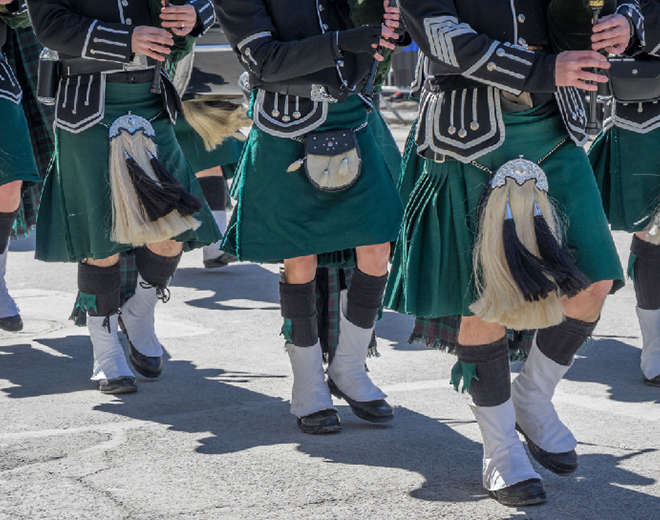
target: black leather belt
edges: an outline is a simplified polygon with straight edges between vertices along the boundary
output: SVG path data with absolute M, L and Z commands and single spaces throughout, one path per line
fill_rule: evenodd
M 106 82 L 125 83 L 143 83 L 152 82 L 154 77 L 154 69 L 147 69 L 145 70 L 140 70 L 111 73 L 106 75 Z

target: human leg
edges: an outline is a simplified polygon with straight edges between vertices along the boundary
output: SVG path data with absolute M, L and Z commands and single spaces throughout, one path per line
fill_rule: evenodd
M 130 359 L 137 371 L 145 377 L 156 378 L 160 376 L 162 369 L 162 359 L 163 349 L 155 334 L 154 320 L 155 307 L 159 299 L 165 302 L 169 300 L 169 292 L 167 286 L 177 267 L 182 253 L 182 243 L 170 240 L 135 249 L 136 264 L 138 271 L 138 277 L 135 294 L 125 302 L 121 309 L 120 326 L 129 339 L 129 347 Z
M 458 386 L 460 376 L 464 377 L 464 388 L 468 388 L 473 400 L 471 408 L 481 430 L 484 446 L 483 469 L 483 485 L 494 499 L 507 506 L 520 506 L 537 504 L 545 501 L 545 492 L 539 476 L 533 469 L 515 429 L 516 420 L 511 394 L 510 372 L 508 355 L 509 347 L 504 328 L 498 324 L 488 323 L 475 316 L 463 317 L 459 331 L 459 340 L 456 350 L 459 366 L 453 372 L 454 384 Z
M 338 346 L 328 368 L 329 386 L 334 395 L 347 401 L 356 415 L 366 421 L 378 423 L 391 421 L 394 417 L 393 410 L 385 400 L 386 395 L 372 382 L 366 371 L 365 365 L 376 317 L 380 309 L 387 276 L 387 263 L 389 255 L 389 244 L 357 247 L 357 266 L 351 280 L 350 288 L 341 294 L 340 325 Z
M 304 433 L 334 433 L 340 431 L 341 426 L 324 375 L 322 353 L 318 333 L 316 314 L 315 276 L 317 263 L 316 255 L 284 260 L 284 279 L 280 281 L 280 299 L 282 316 L 285 320 L 287 343 L 286 347 L 290 358 L 294 378 L 290 412 L 298 418 L 298 425 Z
M 213 217 L 222 235 L 224 236 L 227 226 L 226 204 L 227 198 L 227 182 L 223 174 L 223 170 L 221 166 L 216 167 L 196 173 L 196 175 L 203 192 L 205 198 L 212 212 Z M 233 256 L 220 250 L 221 241 L 219 241 L 203 248 L 203 256 L 204 266 L 208 268 L 217 267 L 223 267 L 237 259 Z
M 8 252 L 8 245 L 11 232 L 19 210 L 22 181 L 14 181 L 0 186 L 0 248 L 2 252 L 0 255 L 0 329 L 8 331 L 20 331 L 23 325 L 18 306 L 10 295 L 6 286 L 5 276 Z
M 565 320 L 558 325 L 538 331 L 526 362 L 512 386 L 512 393 L 518 429 L 522 432 L 526 439 L 532 455 L 541 465 L 560 475 L 570 475 L 577 469 L 578 461 L 575 449 L 577 442 L 571 432 L 560 420 L 551 401 L 556 387 L 572 364 L 574 355 L 592 333 L 595 328 L 605 299 L 612 285 L 612 281 L 602 281 L 594 284 L 573 298 L 564 300 Z

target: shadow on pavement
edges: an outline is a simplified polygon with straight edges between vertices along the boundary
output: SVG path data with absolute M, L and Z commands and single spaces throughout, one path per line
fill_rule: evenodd
M 609 386 L 609 393 L 612 400 L 623 402 L 660 402 L 660 388 L 650 387 L 643 382 L 640 366 L 640 358 L 641 350 L 619 340 L 613 339 L 597 339 L 592 343 L 588 345 L 586 351 L 582 350 L 578 353 L 578 357 L 565 377 L 572 381 L 600 383 Z
M 215 294 L 195 299 L 189 299 L 186 303 L 191 306 L 201 308 L 215 310 L 240 310 L 246 308 L 242 306 L 238 307 L 222 303 L 231 300 L 247 300 L 271 304 L 258 307 L 263 310 L 279 310 L 279 296 L 278 275 L 256 264 L 246 263 L 240 264 L 236 263 L 220 269 L 188 268 L 179 268 L 171 283 L 173 287 L 182 287 L 195 288 L 202 291 L 213 291 Z

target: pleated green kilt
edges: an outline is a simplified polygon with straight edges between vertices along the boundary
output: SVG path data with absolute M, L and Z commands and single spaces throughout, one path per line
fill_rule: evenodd
M 378 147 L 371 128 L 369 124 L 356 134 L 362 157 L 362 173 L 354 186 L 341 192 L 326 192 L 315 188 L 307 178 L 303 168 L 287 173 L 287 168 L 295 161 L 304 158 L 304 144 L 296 140 L 274 137 L 253 126 L 241 159 L 233 193 L 237 201 L 223 244 L 223 249 L 243 260 L 258 262 L 276 262 L 284 259 L 317 254 L 320 266 L 351 267 L 354 263 L 353 251 L 355 247 L 396 241 L 403 210 L 396 188 L 382 153 Z M 330 104 L 327 120 L 317 131 L 347 128 L 357 128 L 367 120 L 367 110 L 358 97 L 351 97 L 348 101 Z
M 26 118 L 22 106 L 5 99 L 0 99 L 0 146 L 0 186 L 16 181 L 24 181 L 24 188 L 34 183 L 41 182 L 33 152 L 31 141 Z
M 402 158 L 401 153 L 395 140 L 387 124 L 381 114 L 377 109 L 368 114 L 369 125 L 377 145 L 383 156 L 393 179 L 396 183 L 400 175 Z
M 126 84 L 108 82 L 106 92 L 106 106 L 103 124 L 98 124 L 78 134 L 69 133 L 60 129 L 56 129 L 56 159 L 55 166 L 45 180 L 37 224 L 36 258 L 44 261 L 61 262 L 73 262 L 88 258 L 101 259 L 132 249 L 132 246 L 111 241 L 112 209 L 108 162 L 109 146 L 108 127 L 114 120 L 130 111 L 149 120 L 163 110 L 160 96 L 149 93 L 150 83 Z M 159 159 L 178 181 L 203 203 L 203 208 L 195 217 L 202 223 L 198 229 L 173 238 L 184 243 L 186 250 L 214 243 L 221 237 L 198 183 L 177 142 L 172 124 L 164 113 L 152 122 L 156 135 Z
M 642 231 L 647 225 L 660 204 L 660 128 L 643 135 L 616 127 L 600 135 L 591 147 L 588 155 L 593 166 L 597 184 L 600 190 L 604 209 L 613 230 L 623 230 L 629 232 Z
M 419 158 L 416 170 L 407 170 L 406 174 L 418 177 L 408 199 L 385 295 L 385 305 L 398 312 L 429 318 L 457 315 L 472 315 L 468 306 L 476 300 L 473 273 L 472 251 L 477 229 L 477 207 L 491 175 L 484 170 L 456 161 L 441 163 Z M 572 252 L 580 269 L 591 281 L 614 280 L 617 289 L 623 285 L 623 273 L 601 204 L 600 197 L 586 154 L 569 139 L 541 164 L 549 180 L 549 194 L 567 222 L 565 243 Z M 555 110 L 540 116 L 532 110 L 523 114 L 504 114 L 507 139 L 502 146 L 476 161 L 492 170 L 521 155 L 530 160 L 537 162 L 568 136 L 560 116 Z M 410 184 L 402 180 L 402 188 Z
M 181 148 L 192 169 L 196 173 L 219 166 L 223 168 L 224 175 L 228 178 L 232 178 L 235 171 L 235 166 L 238 162 L 243 148 L 244 142 L 234 138 L 227 138 L 211 152 L 207 152 L 202 138 L 187 121 L 184 117 L 179 117 L 175 126 L 175 134 Z

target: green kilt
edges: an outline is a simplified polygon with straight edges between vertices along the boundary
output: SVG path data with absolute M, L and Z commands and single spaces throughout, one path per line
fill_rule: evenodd
M 34 155 L 26 118 L 21 105 L 17 105 L 8 100 L 0 98 L 0 117 L 3 121 L 0 125 L 0 186 L 15 181 L 24 181 L 24 187 L 33 183 L 41 182 Z
M 227 138 L 211 152 L 207 152 L 202 138 L 187 121 L 184 117 L 179 117 L 175 126 L 175 134 L 181 148 L 192 169 L 196 173 L 219 166 L 223 167 L 223 173 L 226 178 L 232 178 L 243 148 L 244 142 L 234 138 Z
M 374 110 L 368 114 L 369 125 L 377 145 L 383 156 L 393 179 L 396 183 L 400 175 L 402 162 L 401 153 L 395 140 L 387 124 L 379 110 Z
M 658 208 L 660 197 L 660 129 L 641 134 L 615 127 L 597 137 L 588 154 L 593 166 L 597 184 L 600 190 L 604 209 L 613 230 L 623 230 L 629 232 L 636 232 L 644 229 Z
M 385 295 L 385 305 L 398 312 L 429 318 L 457 315 L 472 315 L 468 306 L 476 300 L 473 274 L 472 251 L 477 230 L 477 207 L 491 175 L 474 165 L 453 161 L 441 163 L 419 158 L 416 170 L 408 170 L 406 174 L 417 177 L 409 195 Z M 623 285 L 623 273 L 601 204 L 598 190 L 587 157 L 583 150 L 568 140 L 541 164 L 549 180 L 549 194 L 568 223 L 565 233 L 565 243 L 573 254 L 580 269 L 591 281 L 614 280 L 616 290 Z M 494 171 L 506 162 L 522 155 L 527 159 L 537 162 L 568 137 L 561 118 L 556 110 L 540 115 L 532 110 L 518 114 L 504 114 L 507 139 L 502 146 L 477 160 L 482 165 Z M 403 178 L 400 184 L 403 189 L 411 184 Z
M 274 262 L 302 256 L 327 253 L 319 264 L 340 267 L 351 267 L 351 258 L 354 247 L 392 242 L 396 240 L 403 210 L 396 188 L 382 153 L 378 147 L 371 129 L 369 125 L 356 133 L 362 156 L 362 173 L 354 186 L 341 192 L 326 192 L 315 188 L 307 178 L 303 168 L 287 173 L 287 167 L 304 156 L 304 144 L 298 140 L 274 137 L 253 126 L 242 156 L 233 190 L 237 202 L 222 248 L 242 260 L 257 262 Z M 317 131 L 347 128 L 357 128 L 367 120 L 367 111 L 361 100 L 356 96 L 344 102 L 330 104 L 326 122 Z
M 150 93 L 150 83 L 125 84 L 108 82 L 106 90 L 106 104 L 103 124 L 98 124 L 78 134 L 56 129 L 56 163 L 45 181 L 37 225 L 36 258 L 44 261 L 61 262 L 73 262 L 88 258 L 101 259 L 132 249 L 131 245 L 117 243 L 111 240 L 112 210 L 108 163 L 109 146 L 108 129 L 114 120 L 130 111 L 148 120 L 161 113 L 153 122 L 160 160 L 182 185 L 201 201 L 205 201 L 201 189 L 175 138 L 173 126 L 163 112 L 161 97 Z M 203 203 L 203 209 L 195 217 L 203 224 L 195 231 L 189 231 L 173 238 L 184 243 L 185 250 L 214 243 L 221 237 L 207 204 Z

